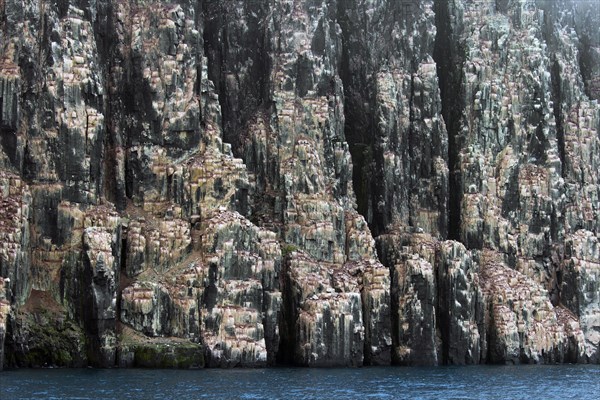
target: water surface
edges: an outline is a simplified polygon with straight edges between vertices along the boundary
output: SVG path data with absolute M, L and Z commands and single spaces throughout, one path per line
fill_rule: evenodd
M 0 373 L 0 400 L 21 399 L 174 399 L 178 400 L 195 399 L 450 399 L 600 399 L 600 365 L 559 365 L 554 366 L 493 366 L 412 368 L 388 367 L 345 369 L 310 369 L 290 368 L 227 370 L 210 369 L 196 370 L 152 370 L 130 369 L 125 370 L 75 369 L 56 369 L 7 371 Z

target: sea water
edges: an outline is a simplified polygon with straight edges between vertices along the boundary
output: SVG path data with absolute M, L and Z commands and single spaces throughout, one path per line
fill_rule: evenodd
M 307 369 L 297 368 L 169 370 L 117 369 L 26 369 L 0 372 L 0 399 L 117 399 L 122 400 L 145 399 L 334 399 L 594 399 L 600 399 L 600 365 L 572 365 L 526 366 L 435 367 L 428 368 L 372 367 L 348 369 Z

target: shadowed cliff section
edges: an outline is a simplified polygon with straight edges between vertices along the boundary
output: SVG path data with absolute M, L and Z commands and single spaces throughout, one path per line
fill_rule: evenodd
M 434 1 L 436 32 L 435 46 L 433 56 L 436 63 L 440 89 L 440 95 L 442 102 L 442 113 L 448 134 L 448 166 L 449 170 L 448 225 L 448 239 L 460 241 L 460 203 L 462 199 L 460 188 L 460 176 L 457 170 L 459 161 L 461 118 L 465 105 L 465 100 L 462 86 L 465 51 L 458 39 L 462 28 L 459 21 L 451 19 L 451 9 L 455 6 L 453 1 Z
M 340 75 L 344 83 L 346 118 L 345 130 L 354 163 L 354 186 L 359 211 L 366 218 L 375 237 L 392 229 L 404 229 L 423 230 L 443 238 L 447 236 L 447 205 L 448 189 L 447 178 L 448 137 L 440 113 L 441 105 L 433 55 L 435 35 L 433 2 L 385 2 L 376 5 L 363 1 L 346 1 L 338 3 L 338 19 L 342 30 L 344 46 Z
M 371 109 L 375 102 L 375 96 L 372 86 L 372 76 L 370 63 L 377 63 L 377 59 L 372 58 L 365 54 L 364 45 L 359 39 L 353 25 L 353 16 L 347 12 L 354 2 L 338 2 L 338 19 L 343 35 L 343 50 L 340 68 L 340 76 L 344 85 L 345 133 L 352 157 L 353 167 L 352 183 L 357 203 L 357 210 L 368 222 L 372 232 L 376 235 L 384 229 L 384 223 L 379 215 L 375 215 L 373 209 L 373 203 L 375 196 L 375 183 L 380 175 L 376 166 L 374 150 L 375 140 L 375 111 Z
M 241 2 L 237 1 L 209 1 L 202 2 L 202 14 L 205 26 L 204 35 L 204 50 L 208 64 L 208 78 L 215 83 L 221 107 L 223 128 L 223 140 L 231 144 L 234 154 L 239 157 L 243 157 L 243 138 L 242 132 L 251 119 L 262 109 L 269 109 L 268 98 L 271 82 L 269 73 L 270 67 L 268 33 L 268 14 L 272 11 L 268 2 L 252 1 Z

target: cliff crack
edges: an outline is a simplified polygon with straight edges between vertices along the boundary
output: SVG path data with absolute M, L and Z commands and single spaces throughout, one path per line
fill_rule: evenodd
M 437 30 L 433 57 L 436 64 L 442 104 L 442 116 L 446 125 L 448 136 L 449 199 L 448 204 L 448 239 L 460 241 L 461 221 L 460 205 L 462 200 L 461 177 L 459 169 L 460 139 L 461 120 L 465 107 L 465 97 L 462 89 L 464 54 L 458 41 L 453 40 L 456 36 L 453 30 L 450 13 L 452 4 L 444 0 L 436 0 L 434 4 L 435 20 Z

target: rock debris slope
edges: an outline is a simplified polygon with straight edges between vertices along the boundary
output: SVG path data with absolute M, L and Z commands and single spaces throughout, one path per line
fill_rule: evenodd
M 540 0 L 323 0 L 87 1 L 2 0 L 0 8 L 0 366 L 247 367 L 288 364 L 308 366 L 415 365 L 499 363 L 600 362 L 600 13 L 594 1 Z

